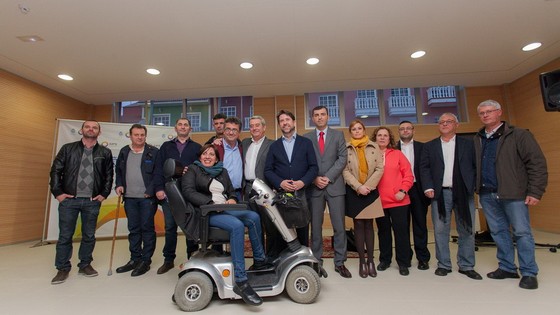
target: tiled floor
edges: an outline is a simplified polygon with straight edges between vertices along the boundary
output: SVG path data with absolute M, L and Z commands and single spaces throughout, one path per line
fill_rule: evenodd
M 321 280 L 321 292 L 315 304 L 302 305 L 292 302 L 285 294 L 267 299 L 261 307 L 249 307 L 240 300 L 231 301 L 215 299 L 200 314 L 224 314 L 257 313 L 270 315 L 281 314 L 431 314 L 560 314 L 557 300 L 560 287 L 560 253 L 552 253 L 546 248 L 539 248 L 536 256 L 540 267 L 539 281 L 540 289 L 532 291 L 519 289 L 517 280 L 492 280 L 485 277 L 482 281 L 471 280 L 455 271 L 446 277 L 434 276 L 435 258 L 430 262 L 429 271 L 417 271 L 415 261 L 408 277 L 399 276 L 395 262 L 388 271 L 380 272 L 377 278 L 360 278 L 357 274 L 357 259 L 348 259 L 347 266 L 355 276 L 351 279 L 344 279 L 334 272 L 331 258 L 324 262 L 330 277 Z M 163 275 L 157 275 L 155 270 L 162 262 L 161 250 L 164 238 L 160 236 L 152 268 L 147 274 L 134 279 L 128 274 L 116 274 L 114 270 L 128 260 L 127 240 L 117 240 L 112 276 L 108 275 L 111 240 L 98 241 L 94 254 L 93 266 L 99 271 L 99 276 L 94 278 L 79 276 L 75 267 L 66 283 L 51 286 L 50 281 L 56 272 L 53 266 L 55 246 L 50 244 L 33 248 L 34 242 L 0 247 L 0 314 L 55 314 L 59 315 L 140 314 L 180 314 L 180 310 L 173 304 L 170 298 L 177 280 L 178 268 Z M 481 247 L 477 253 L 477 271 L 483 275 L 496 269 L 495 248 Z M 556 244 L 560 242 L 560 234 L 535 232 L 536 242 Z M 450 246 L 454 256 L 457 245 L 451 242 Z M 184 243 L 178 252 L 184 253 Z M 433 243 L 430 247 L 433 256 Z

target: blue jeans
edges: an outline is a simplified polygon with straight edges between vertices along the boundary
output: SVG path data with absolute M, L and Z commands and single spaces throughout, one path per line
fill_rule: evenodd
M 163 250 L 163 254 L 165 262 L 173 262 L 176 257 L 177 233 L 177 229 L 178 227 L 172 214 L 171 209 L 167 200 L 163 200 L 161 204 L 163 210 L 165 226 L 165 242 Z M 190 258 L 191 254 L 198 250 L 198 246 L 196 242 L 190 240 L 186 240 L 187 254 L 187 258 Z
M 95 233 L 101 202 L 92 200 L 89 198 L 67 198 L 60 203 L 58 208 L 59 216 L 59 237 L 56 246 L 55 266 L 58 270 L 65 271 L 69 271 L 72 266 L 70 262 L 73 251 L 72 239 L 75 231 L 78 215 L 81 217 L 81 241 L 78 256 L 80 261 L 77 267 L 82 268 L 90 264 L 93 259 L 92 254 L 96 243 Z
M 156 236 L 154 222 L 154 216 L 157 210 L 157 203 L 155 199 L 151 198 L 125 198 L 124 199 L 125 206 L 124 206 L 128 222 L 128 227 L 129 233 L 128 237 L 129 243 L 129 249 L 131 253 L 131 260 L 138 262 L 141 261 L 151 264 L 151 258 L 154 252 L 156 244 Z
M 519 264 L 519 270 L 523 276 L 536 276 L 538 273 L 538 267 L 535 258 L 535 244 L 531 229 L 528 208 L 523 199 L 499 199 L 496 193 L 480 193 L 480 200 L 492 237 L 497 247 L 497 258 L 499 262 L 499 268 L 505 271 L 516 273 L 514 240 L 517 247 L 517 256 Z
M 442 268 L 452 270 L 449 245 L 450 237 L 450 226 L 452 210 L 456 207 L 453 203 L 452 189 L 443 189 L 442 192 L 444 198 L 445 212 L 445 218 L 441 219 L 439 217 L 437 199 L 432 200 L 432 219 L 434 227 L 435 242 L 436 248 L 436 257 L 438 261 L 438 268 Z M 473 270 L 475 265 L 475 250 L 474 227 L 469 234 L 465 227 L 458 221 L 457 212 L 455 209 L 455 221 L 458 234 L 458 243 L 457 262 L 459 269 L 464 271 Z M 471 218 L 471 222 L 474 222 L 475 216 L 474 197 L 470 196 L 468 201 Z
M 248 227 L 249 237 L 253 252 L 253 256 L 256 261 L 265 261 L 265 256 L 263 246 L 260 238 L 262 234 L 260 218 L 256 212 L 249 210 L 234 210 L 227 211 L 217 214 L 210 215 L 209 220 L 209 225 L 223 229 L 229 232 L 230 239 L 231 255 L 234 268 L 234 277 L 236 282 L 246 281 L 248 279 L 245 269 L 244 246 L 244 241 L 245 227 Z

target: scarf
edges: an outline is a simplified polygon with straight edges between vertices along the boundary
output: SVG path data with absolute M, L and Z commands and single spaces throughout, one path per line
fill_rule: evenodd
M 454 156 L 454 162 L 452 186 L 453 187 L 452 192 L 453 207 L 455 208 L 458 221 L 466 230 L 468 233 L 472 233 L 472 223 L 469 205 L 469 196 L 468 191 L 459 168 L 458 148 L 456 146 Z M 442 190 L 437 201 L 439 218 L 443 220 L 446 216 L 445 209 L 444 195 Z
M 193 163 L 196 165 L 200 167 L 201 168 L 213 178 L 214 178 L 217 176 L 222 172 L 223 168 L 223 162 L 221 161 L 217 162 L 216 164 L 211 167 L 207 167 L 202 164 L 199 160 L 197 160 Z
M 368 171 L 368 166 L 365 153 L 365 148 L 369 142 L 369 137 L 366 135 L 360 139 L 356 139 L 352 138 L 350 144 L 356 149 L 358 160 L 360 174 L 359 175 L 359 183 L 364 184 L 367 179 Z

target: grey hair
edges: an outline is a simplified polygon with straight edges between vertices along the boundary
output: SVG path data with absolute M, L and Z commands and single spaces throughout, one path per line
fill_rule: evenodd
M 261 125 L 266 126 L 266 122 L 264 118 L 262 116 L 258 115 L 254 115 L 249 118 L 249 121 L 255 119 L 259 119 L 261 123 Z
M 489 99 L 490 100 L 486 100 L 480 103 L 477 108 L 477 112 L 481 107 L 486 106 L 491 106 L 495 108 L 496 109 L 501 109 L 501 106 L 497 101 Z
M 445 112 L 447 113 L 444 113 L 440 115 L 440 120 L 443 115 L 444 117 L 444 115 L 453 117 L 456 120 L 454 121 L 458 123 L 459 121 L 456 115 L 450 112 Z

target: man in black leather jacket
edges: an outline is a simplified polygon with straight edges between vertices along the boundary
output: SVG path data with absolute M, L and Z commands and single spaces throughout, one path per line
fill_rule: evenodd
M 113 160 L 111 151 L 98 143 L 97 139 L 100 133 L 100 124 L 96 121 L 88 120 L 82 124 L 82 140 L 67 144 L 61 148 L 52 164 L 50 175 L 51 192 L 59 202 L 59 237 L 56 247 L 55 265 L 58 270 L 57 274 L 50 283 L 55 284 L 63 283 L 67 278 L 71 267 L 70 261 L 72 254 L 72 238 L 75 231 L 78 214 L 81 218 L 81 231 L 82 237 L 79 252 L 79 274 L 90 277 L 99 275 L 91 265 L 92 255 L 95 245 L 95 231 L 101 203 L 107 198 L 111 191 L 113 180 Z

